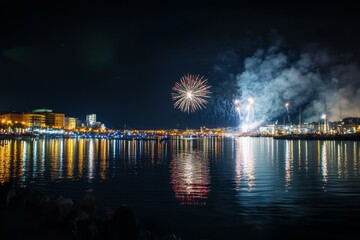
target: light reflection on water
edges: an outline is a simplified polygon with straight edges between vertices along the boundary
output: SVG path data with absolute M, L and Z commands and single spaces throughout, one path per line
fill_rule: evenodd
M 191 195 L 193 185 L 204 186 L 207 194 L 211 189 L 211 165 L 225 160 L 227 155 L 224 151 L 224 144 L 234 145 L 226 149 L 231 151 L 234 167 L 234 183 L 237 190 L 251 191 L 256 189 L 257 177 L 257 164 L 260 169 L 266 167 L 279 172 L 282 162 L 284 167 L 285 191 L 292 189 L 293 173 L 299 173 L 304 174 L 317 172 L 324 184 L 335 178 L 345 178 L 359 176 L 359 158 L 360 152 L 358 142 L 314 141 L 275 141 L 271 139 L 241 138 L 227 140 L 210 138 L 210 139 L 183 140 L 171 141 L 166 144 L 161 144 L 154 141 L 127 141 L 96 139 L 56 139 L 31 141 L 13 140 L 1 140 L 0 151 L 0 179 L 2 183 L 18 178 L 23 183 L 38 178 L 49 181 L 57 179 L 72 179 L 77 178 L 90 180 L 94 179 L 104 181 L 109 180 L 109 172 L 111 168 L 116 169 L 132 169 L 132 174 L 145 165 L 158 166 L 169 165 L 170 181 L 177 195 Z M 169 162 L 163 163 L 167 158 L 171 158 Z
M 286 141 L 285 148 L 285 173 L 285 179 L 286 185 L 285 183 L 286 189 L 287 192 L 290 188 L 291 189 L 292 172 L 293 164 L 293 142 L 291 141 Z
M 235 163 L 235 169 L 236 173 L 235 176 L 236 188 L 239 190 L 245 190 L 250 191 L 254 190 L 256 186 L 255 181 L 256 180 L 255 175 L 255 169 L 253 155 L 253 143 L 250 138 L 240 138 L 235 141 L 235 156 L 236 154 Z M 245 184 L 247 185 L 241 189 L 241 183 Z
M 176 198 L 180 200 L 181 204 L 195 205 L 200 204 L 205 205 L 208 197 L 208 192 L 210 191 L 209 160 L 207 152 L 205 148 L 198 150 L 193 148 L 193 141 L 185 141 L 184 144 L 186 150 L 183 152 L 178 152 L 174 155 L 170 164 L 171 182 L 173 189 Z
M 226 222 L 230 215 L 235 223 L 243 221 L 232 216 L 245 217 L 246 221 L 266 224 L 284 216 L 311 217 L 318 216 L 319 221 L 328 221 L 328 217 L 322 217 L 324 213 L 335 212 L 341 216 L 355 216 L 360 213 L 360 170 L 359 166 L 360 154 L 359 142 L 343 141 L 297 141 L 275 140 L 268 138 L 244 138 L 210 138 L 186 140 L 171 140 L 165 143 L 154 141 L 133 141 L 94 139 L 56 139 L 28 141 L 16 140 L 0 140 L 0 183 L 11 182 L 35 188 L 44 192 L 64 191 L 75 197 L 81 191 L 91 189 L 115 205 L 123 200 L 136 206 L 145 206 L 156 209 L 170 216 L 185 214 L 189 225 L 196 220 L 195 215 L 207 216 L 212 215 L 217 217 L 220 222 Z M 190 207 L 192 212 L 183 212 L 184 207 Z M 203 208 L 208 212 L 204 215 Z

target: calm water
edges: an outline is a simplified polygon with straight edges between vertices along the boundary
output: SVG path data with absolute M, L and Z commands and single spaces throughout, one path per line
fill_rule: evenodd
M 360 222 L 360 142 L 336 141 L 292 141 L 245 137 L 243 138 L 219 138 L 184 140 L 172 140 L 165 143 L 158 143 L 154 141 L 137 141 L 82 139 L 58 139 L 29 141 L 15 140 L 0 142 L 0 183 L 15 181 L 18 185 L 27 186 L 51 195 L 60 193 L 65 197 L 77 199 L 86 191 L 92 191 L 97 197 L 100 205 L 115 208 L 123 204 L 131 205 L 143 223 L 155 231 L 174 232 L 186 239 L 241 239 L 282 238 L 287 239 L 295 234 L 324 237 L 324 236 L 351 235 L 357 232 Z

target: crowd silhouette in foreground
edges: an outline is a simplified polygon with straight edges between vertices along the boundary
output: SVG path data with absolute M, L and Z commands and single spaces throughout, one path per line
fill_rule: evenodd
M 72 199 L 65 198 L 61 195 L 53 196 L 48 196 L 40 192 L 25 188 L 15 188 L 8 184 L 0 185 L 0 236 L 6 236 L 12 239 L 35 239 L 39 240 L 46 239 L 62 240 L 68 239 L 83 240 L 92 239 L 151 240 L 177 240 L 182 239 L 173 234 L 167 234 L 159 236 L 142 227 L 131 208 L 125 205 L 121 206 L 115 211 L 107 207 L 101 214 L 97 210 L 97 202 L 95 196 L 90 193 L 85 193 L 75 205 Z

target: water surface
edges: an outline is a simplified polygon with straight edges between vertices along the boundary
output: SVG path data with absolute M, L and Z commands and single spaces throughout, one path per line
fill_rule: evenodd
M 131 205 L 142 223 L 150 227 L 155 231 L 174 232 L 186 239 L 260 239 L 279 238 L 288 239 L 290 234 L 297 234 L 301 236 L 338 237 L 357 233 L 356 229 L 360 226 L 360 143 L 355 141 L 314 141 L 274 140 L 270 138 L 211 138 L 184 140 L 171 140 L 165 143 L 159 143 L 155 141 L 137 141 L 94 139 L 41 139 L 32 141 L 16 140 L 0 141 L 0 183 L 14 182 L 18 185 L 32 188 L 48 194 L 59 194 L 77 200 L 85 191 L 92 191 L 96 196 L 100 205 L 115 208 L 123 204 Z

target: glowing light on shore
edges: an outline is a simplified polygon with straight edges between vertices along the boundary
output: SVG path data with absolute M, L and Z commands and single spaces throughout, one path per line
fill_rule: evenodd
M 255 101 L 252 97 L 248 98 L 248 103 L 246 107 L 246 117 L 245 121 L 242 126 L 242 128 L 243 132 L 247 132 L 253 129 L 253 122 L 252 124 L 253 118 L 253 105 Z
M 247 97 L 249 98 L 241 99 L 235 99 L 234 102 L 235 110 L 237 113 L 239 117 L 240 125 L 239 127 L 242 132 L 248 132 L 253 130 L 257 127 L 258 127 L 259 123 L 255 121 L 254 116 L 255 99 L 252 97 Z
M 285 104 L 285 107 L 287 111 L 288 122 L 290 123 L 290 119 L 289 108 L 289 104 L 287 101 Z

